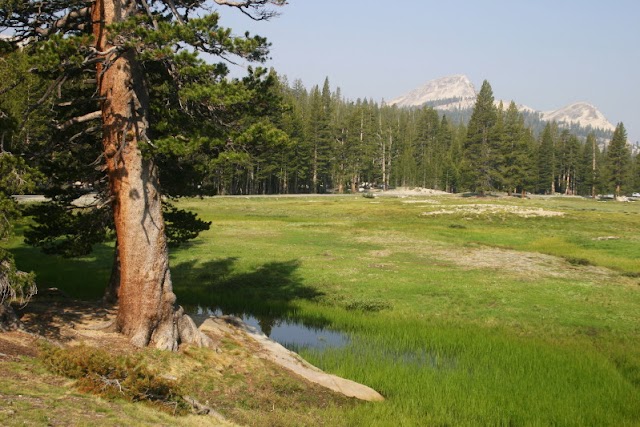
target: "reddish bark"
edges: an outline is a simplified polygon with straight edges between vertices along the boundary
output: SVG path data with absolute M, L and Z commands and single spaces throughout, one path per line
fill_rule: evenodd
M 114 222 L 117 234 L 120 283 L 118 293 L 119 301 L 116 328 L 129 337 L 132 343 L 137 346 L 153 345 L 162 349 L 175 350 L 182 340 L 204 345 L 203 336 L 198 333 L 193 321 L 175 306 L 176 298 L 172 290 L 157 168 L 150 157 L 144 156 L 140 148 L 147 140 L 148 118 L 148 95 L 143 74 L 134 49 L 128 49 L 116 57 L 112 54 L 106 54 L 112 46 L 107 38 L 107 26 L 127 18 L 126 13 L 131 10 L 125 0 L 96 0 L 92 13 L 97 51 L 105 53 L 108 66 L 100 64 L 97 69 L 98 92 L 102 98 L 103 146 L 113 203 Z

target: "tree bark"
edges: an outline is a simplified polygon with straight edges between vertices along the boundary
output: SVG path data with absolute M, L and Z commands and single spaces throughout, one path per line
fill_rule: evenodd
M 176 298 L 172 290 L 157 168 L 152 160 L 141 152 L 141 146 L 146 143 L 148 126 L 148 95 L 142 71 L 134 50 L 129 48 L 116 57 L 109 57 L 110 64 L 106 69 L 102 63 L 97 66 L 97 80 L 99 96 L 103 99 L 101 106 L 103 129 L 103 145 L 113 202 L 113 210 L 118 246 L 120 284 L 118 293 L 119 303 L 116 324 L 117 330 L 128 336 L 133 344 L 139 347 L 153 345 L 161 349 L 176 350 L 180 341 L 189 341 L 201 345 L 205 344 L 203 335 L 198 334 L 194 322 L 175 306 Z M 101 52 L 107 52 L 112 46 L 107 38 L 107 26 L 127 18 L 126 13 L 131 10 L 126 0 L 97 0 L 92 11 L 96 49 Z
M 114 252 L 114 256 L 112 265 L 112 269 L 109 281 L 103 297 L 103 301 L 109 304 L 116 304 L 118 301 L 119 290 L 120 284 L 120 264 L 118 247 L 117 240 L 116 242 Z

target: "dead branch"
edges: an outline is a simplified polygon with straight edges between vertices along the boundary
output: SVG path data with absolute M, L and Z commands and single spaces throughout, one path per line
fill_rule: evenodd
M 88 121 L 100 119 L 102 116 L 102 111 L 99 110 L 86 114 L 82 116 L 78 116 L 68 120 L 62 124 L 56 126 L 56 129 L 60 130 L 64 130 L 71 126 L 75 124 L 88 122 Z
M 57 102 L 56 106 L 61 107 L 67 107 L 80 105 L 88 103 L 97 102 L 101 101 L 107 98 L 103 97 L 93 97 L 91 98 L 87 98 L 64 102 L 58 103 Z
M 120 393 L 124 395 L 124 391 L 123 388 L 119 379 L 110 379 L 102 375 L 95 374 L 98 379 L 102 382 L 102 388 L 103 392 L 106 388 L 113 387 L 117 387 Z
M 214 0 L 215 3 L 219 5 L 227 6 L 236 8 L 253 20 L 258 21 L 268 20 L 279 15 L 275 11 L 263 9 L 265 6 L 270 4 L 276 6 L 282 6 L 287 4 L 287 0 L 246 0 L 242 1 L 228 0 Z M 251 13 L 250 10 L 254 10 L 256 14 Z
M 91 7 L 85 7 L 80 9 L 70 11 L 67 15 L 54 21 L 48 28 L 36 28 L 36 32 L 39 36 L 43 37 L 47 37 L 62 29 L 68 29 L 72 25 L 75 20 L 88 17 L 90 13 Z
M 173 0 L 164 0 L 164 2 L 169 8 L 176 19 L 180 25 L 183 25 L 184 23 L 181 16 L 178 12 L 174 3 Z
M 155 17 L 154 17 L 148 4 L 146 0 L 140 0 L 149 18 L 151 19 L 154 29 L 158 30 L 159 26 L 157 21 Z
M 193 409 L 196 414 L 201 415 L 208 415 L 216 418 L 220 420 L 220 421 L 224 421 L 225 419 L 222 415 L 210 407 L 201 403 L 191 396 L 185 395 L 183 397 L 184 401 L 191 405 Z
M 70 143 L 83 136 L 96 133 L 101 128 L 98 126 L 94 126 L 86 129 L 72 136 L 68 141 Z

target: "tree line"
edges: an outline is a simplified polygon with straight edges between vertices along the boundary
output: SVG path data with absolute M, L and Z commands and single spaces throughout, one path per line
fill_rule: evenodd
M 299 79 L 290 84 L 286 78 L 280 78 L 276 90 L 281 103 L 281 110 L 271 124 L 284 133 L 277 139 L 261 138 L 247 140 L 217 160 L 205 188 L 216 194 L 247 194 L 357 192 L 360 187 L 373 186 L 383 189 L 393 187 L 426 187 L 451 192 L 475 192 L 500 191 L 510 193 L 560 194 L 589 196 L 608 193 L 622 194 L 640 191 L 640 170 L 638 154 L 632 153 L 623 124 L 619 123 L 609 143 L 602 146 L 593 131 L 585 139 L 554 122 L 546 123 L 539 135 L 526 125 L 526 119 L 513 102 L 508 105 L 495 105 L 490 83 L 484 82 L 468 122 L 454 122 L 431 107 L 399 108 L 365 99 L 349 100 L 343 98 L 339 89 L 332 91 L 326 78 L 323 85 L 306 89 Z

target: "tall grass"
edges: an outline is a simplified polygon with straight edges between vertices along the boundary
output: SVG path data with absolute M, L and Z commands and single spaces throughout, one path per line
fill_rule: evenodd
M 419 321 L 383 316 L 366 322 L 366 330 L 355 334 L 350 347 L 323 351 L 308 351 L 303 353 L 306 358 L 325 369 L 370 385 L 383 393 L 388 400 L 383 404 L 361 406 L 346 415 L 349 425 L 612 425 L 636 425 L 638 421 L 638 406 L 639 390 L 620 373 L 607 357 L 587 345 L 575 343 L 553 344 L 534 338 L 522 338 L 503 330 L 488 331 L 481 328 L 429 321 Z

